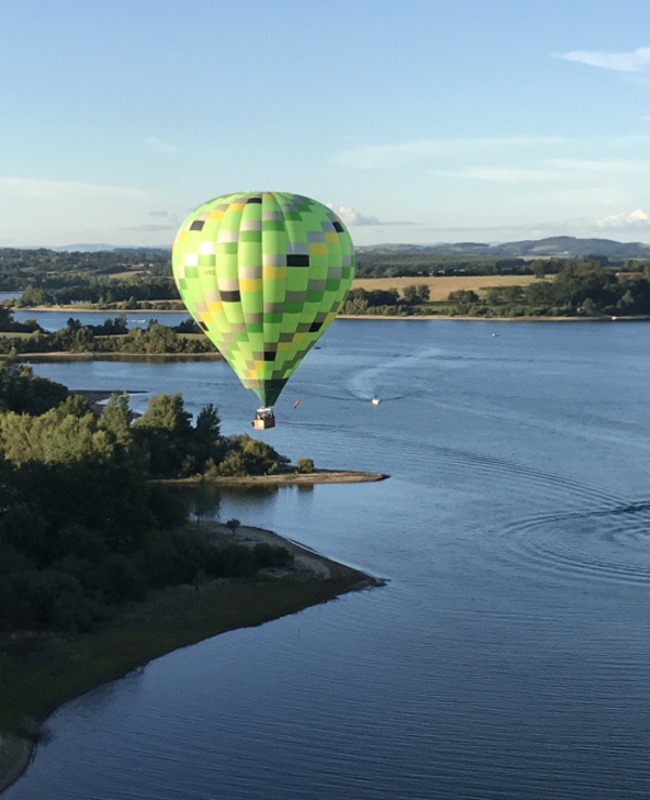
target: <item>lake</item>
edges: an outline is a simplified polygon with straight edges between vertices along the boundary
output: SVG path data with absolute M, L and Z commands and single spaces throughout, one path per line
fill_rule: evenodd
M 70 309 L 66 311 L 47 311 L 19 310 L 13 311 L 13 317 L 16 322 L 24 322 L 30 319 L 37 319 L 42 328 L 47 331 L 54 331 L 66 327 L 67 323 L 70 318 L 77 320 L 83 325 L 93 326 L 100 325 L 107 319 L 112 320 L 123 315 L 128 328 L 146 328 L 150 321 L 157 321 L 167 326 L 172 327 L 176 326 L 190 318 L 189 314 L 184 312 L 152 311 L 135 311 L 123 312 L 87 311 Z
M 387 472 L 392 477 L 382 483 L 223 491 L 219 516 L 267 527 L 389 581 L 386 587 L 363 591 L 256 628 L 231 632 L 174 652 L 59 709 L 50 720 L 54 740 L 38 749 L 28 772 L 2 796 L 8 800 L 291 800 L 510 800 L 625 800 L 650 797 L 650 762 L 646 754 L 650 725 L 650 518 L 650 323 L 532 323 L 528 322 L 337 320 L 295 373 L 276 407 L 278 426 L 262 436 L 290 458 L 311 457 L 319 467 Z M 35 371 L 79 389 L 133 390 L 132 407 L 140 411 L 153 393 L 181 391 L 192 414 L 210 401 L 219 407 L 224 433 L 247 432 L 257 403 L 222 362 L 146 363 L 85 362 L 35 365 Z

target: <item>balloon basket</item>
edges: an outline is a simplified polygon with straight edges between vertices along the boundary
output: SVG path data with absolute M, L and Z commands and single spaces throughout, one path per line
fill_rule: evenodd
M 251 423 L 253 428 L 259 430 L 263 430 L 275 427 L 275 420 L 273 412 L 271 408 L 261 408 L 257 410 L 255 417 Z

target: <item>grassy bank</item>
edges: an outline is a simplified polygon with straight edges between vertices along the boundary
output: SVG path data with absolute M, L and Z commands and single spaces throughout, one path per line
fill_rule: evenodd
M 197 586 L 183 585 L 152 594 L 145 603 L 131 605 L 102 630 L 85 635 L 25 634 L 0 638 L 0 730 L 4 732 L 0 737 L 0 791 L 19 775 L 29 760 L 29 747 L 25 746 L 24 719 L 43 720 L 61 704 L 102 683 L 118 678 L 156 658 L 177 649 L 233 629 L 255 626 L 330 600 L 342 594 L 371 586 L 381 585 L 381 581 L 328 559 L 270 532 L 243 527 L 234 538 L 244 546 L 263 541 L 286 546 L 294 554 L 294 566 L 290 571 L 249 580 L 233 579 L 209 581 Z M 216 535 L 233 540 L 217 523 L 207 523 Z

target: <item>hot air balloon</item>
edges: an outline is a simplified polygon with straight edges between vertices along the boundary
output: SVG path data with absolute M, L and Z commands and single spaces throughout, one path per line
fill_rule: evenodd
M 172 248 L 172 269 L 179 292 L 189 312 L 226 359 L 245 387 L 254 391 L 262 404 L 252 424 L 259 429 L 275 425 L 272 408 L 291 374 L 332 321 L 349 291 L 354 272 L 354 254 L 350 236 L 338 216 L 326 206 L 308 197 L 286 192 L 257 191 L 228 194 L 205 202 L 189 214 L 180 228 Z

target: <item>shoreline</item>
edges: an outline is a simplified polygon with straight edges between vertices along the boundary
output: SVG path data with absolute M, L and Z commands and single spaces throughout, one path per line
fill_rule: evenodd
M 35 751 L 35 744 L 27 739 L 0 732 L 0 795 L 21 777 L 30 764 Z
M 73 689 L 56 686 L 51 704 L 41 716 L 45 720 L 59 707 L 100 685 L 123 678 L 130 672 L 174 651 L 231 630 L 257 626 L 329 601 L 348 593 L 386 585 L 387 581 L 332 559 L 298 542 L 267 529 L 242 525 L 233 533 L 222 523 L 216 521 L 188 522 L 191 528 L 198 524 L 209 531 L 218 544 L 236 543 L 250 548 L 262 542 L 284 547 L 294 555 L 294 563 L 290 570 L 272 571 L 249 582 L 237 579 L 214 580 L 201 587 L 178 586 L 161 592 L 146 602 L 127 609 L 108 630 L 81 637 L 74 643 L 80 653 L 97 657 L 97 669 L 91 674 L 79 673 Z M 0 794 L 21 777 L 31 762 L 38 744 L 27 738 L 0 731 Z M 27 677 L 27 681 L 57 680 L 54 676 L 73 664 L 75 652 L 72 648 L 66 663 L 54 662 Z M 103 662 L 106 652 L 118 652 L 120 658 L 108 667 Z M 153 636 L 153 641 L 142 642 L 144 631 Z M 188 629 L 187 618 L 191 619 L 196 627 Z M 156 617 L 156 612 L 164 618 L 161 624 Z M 174 618 L 173 611 L 179 614 L 179 621 Z M 229 612 L 223 605 L 237 610 Z
M 86 351 L 82 352 L 74 351 L 56 351 L 52 352 L 18 353 L 16 359 L 24 361 L 90 361 L 94 360 L 121 361 L 132 361 L 137 362 L 145 360 L 155 360 L 174 361 L 208 360 L 225 361 L 223 355 L 219 351 L 200 353 L 143 353 Z
M 533 316 L 501 317 L 441 314 L 385 315 L 375 314 L 355 315 L 337 314 L 336 319 L 355 320 L 450 320 L 502 322 L 605 322 L 610 321 L 633 322 L 650 321 L 650 315 L 621 316 L 617 315 L 583 316 Z M 117 314 L 150 313 L 183 313 L 186 308 L 172 309 L 132 309 L 128 310 L 89 308 L 81 308 L 77 306 L 35 306 L 22 308 L 12 308 L 11 311 L 30 312 L 62 312 L 71 313 L 75 311 L 110 315 L 113 312 Z M 220 353 L 176 354 L 120 354 L 68 353 L 67 351 L 60 354 L 31 354 L 40 357 L 69 356 L 90 357 L 94 355 L 113 356 L 119 358 L 123 356 L 170 357 L 189 358 L 194 357 L 223 358 Z M 19 354 L 20 358 L 29 354 Z M 187 311 L 188 317 L 192 316 Z
M 414 321 L 449 320 L 495 322 L 572 322 L 580 323 L 593 322 L 642 322 L 650 320 L 650 315 L 624 316 L 600 316 L 596 317 L 582 316 L 535 316 L 501 317 L 433 314 L 427 315 L 349 315 L 340 314 L 335 318 L 349 320 L 393 320 Z
M 268 475 L 222 476 L 209 477 L 201 476 L 188 478 L 154 479 L 150 482 L 173 486 L 190 486 L 197 485 L 202 481 L 209 485 L 238 486 L 275 485 L 275 486 L 344 483 L 376 482 L 388 479 L 389 475 L 382 473 L 376 473 L 342 470 L 316 469 L 312 472 L 306 473 L 293 472 Z

